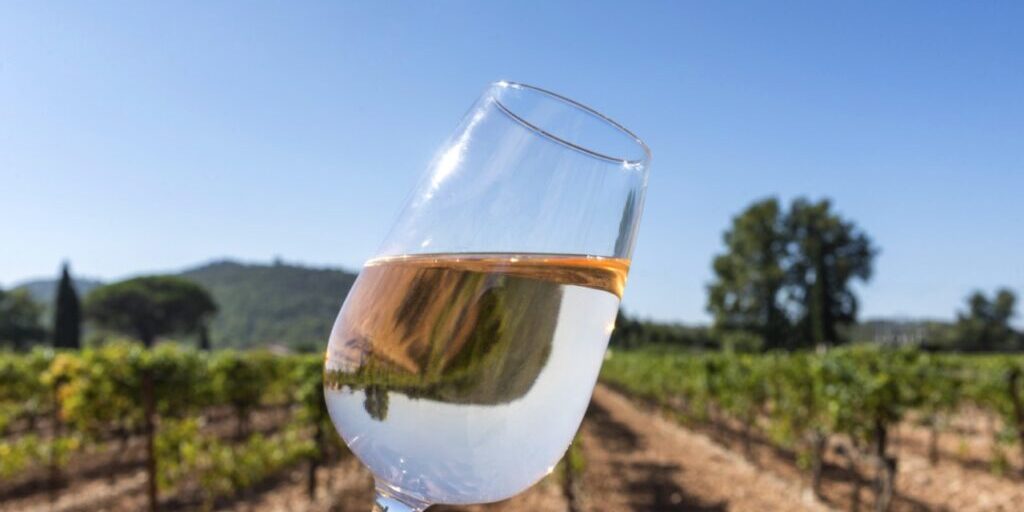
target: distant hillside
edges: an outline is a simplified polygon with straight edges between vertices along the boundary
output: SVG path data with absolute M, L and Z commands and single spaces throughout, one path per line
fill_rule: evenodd
M 320 269 L 284 264 L 262 265 L 222 261 L 207 264 L 182 272 L 181 276 L 196 282 L 211 292 L 220 309 L 211 326 L 211 338 L 215 347 L 242 347 L 267 344 L 281 344 L 290 346 L 321 349 L 325 347 L 335 317 L 356 276 L 352 273 L 336 269 Z M 57 280 L 33 280 L 21 284 L 15 288 L 26 289 L 35 300 L 47 307 L 45 317 L 48 321 L 56 290 Z M 103 283 L 96 280 L 75 280 L 76 288 L 81 298 Z
M 259 265 L 220 261 L 182 272 L 181 276 L 199 283 L 211 292 L 220 309 L 212 324 L 211 335 L 214 347 L 239 347 L 271 343 L 310 347 L 324 347 L 337 313 L 355 278 L 355 274 L 335 269 L 319 269 L 283 264 Z
M 53 304 L 56 294 L 58 280 L 54 279 L 40 279 L 23 282 L 14 288 L 26 290 L 33 299 L 37 302 L 48 306 Z M 89 279 L 73 279 L 74 287 L 79 295 L 83 296 L 93 289 L 103 284 L 101 281 Z

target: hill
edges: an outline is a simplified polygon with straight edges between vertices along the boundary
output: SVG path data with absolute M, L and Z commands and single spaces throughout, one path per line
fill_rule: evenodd
M 338 269 L 314 268 L 278 263 L 269 265 L 247 264 L 231 261 L 217 261 L 186 270 L 178 275 L 200 284 L 212 294 L 220 309 L 211 326 L 211 339 L 215 347 L 244 347 L 269 344 L 280 344 L 298 348 L 324 348 L 339 308 L 355 279 L 356 274 Z M 32 280 L 15 287 L 27 290 L 34 299 L 49 308 L 53 304 L 57 280 Z M 79 295 L 84 297 L 88 292 L 104 283 L 96 280 L 76 279 L 75 284 Z
M 35 301 L 48 307 L 51 306 L 55 299 L 58 281 L 54 279 L 38 279 L 20 283 L 14 289 L 21 289 L 27 291 Z M 83 296 L 93 289 L 103 284 L 100 280 L 76 278 L 73 281 L 74 286 L 79 295 Z
M 355 279 L 356 274 L 336 269 L 320 269 L 276 263 L 272 265 L 244 264 L 231 261 L 219 261 L 181 272 L 180 276 L 200 284 L 210 291 L 218 305 L 219 311 L 211 327 L 211 338 L 215 347 L 240 347 L 276 343 L 297 347 L 324 347 L 339 309 Z

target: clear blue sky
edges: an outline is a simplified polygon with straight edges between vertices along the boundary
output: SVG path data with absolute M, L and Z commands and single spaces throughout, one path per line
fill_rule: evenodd
M 79 274 L 109 279 L 143 272 L 175 270 L 219 256 L 266 262 L 273 258 L 356 269 L 376 249 L 418 173 L 488 81 L 507 79 L 541 85 L 592 105 L 619 120 L 646 140 L 655 154 L 648 199 L 625 302 L 627 310 L 652 318 L 706 321 L 704 288 L 711 276 L 709 263 L 732 216 L 752 201 L 769 195 L 829 197 L 882 247 L 873 281 L 861 288 L 862 314 L 951 317 L 969 290 L 1007 285 L 1024 294 L 1024 4 L 1017 2 L 755 2 L 442 2 L 285 3 L 217 2 L 5 2 L 0 5 L 0 285 L 55 273 L 65 257 Z

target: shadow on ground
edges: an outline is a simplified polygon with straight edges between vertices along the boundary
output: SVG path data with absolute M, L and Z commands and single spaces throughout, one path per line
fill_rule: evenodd
M 727 504 L 723 502 L 708 503 L 677 484 L 676 477 L 682 469 L 679 465 L 660 463 L 645 453 L 644 441 L 641 436 L 626 425 L 616 420 L 599 404 L 592 402 L 585 419 L 601 441 L 603 449 L 609 452 L 611 463 L 610 472 L 618 481 L 604 483 L 610 487 L 619 488 L 625 493 L 631 510 L 664 512 L 673 511 L 702 512 L 723 512 L 727 510 Z M 594 511 L 603 508 L 601 503 L 592 503 Z M 594 490 L 587 491 L 594 498 L 598 497 Z

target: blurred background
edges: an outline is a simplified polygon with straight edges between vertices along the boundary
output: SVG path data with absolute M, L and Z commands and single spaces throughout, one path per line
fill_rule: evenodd
M 1024 64 L 1023 6 L 1014 2 L 869 4 L 660 2 L 445 3 L 2 3 L 0 11 L 0 510 L 136 510 L 141 509 L 364 510 L 371 499 L 371 477 L 339 442 L 322 409 L 319 360 L 338 309 L 363 262 L 373 255 L 419 174 L 486 84 L 503 78 L 544 87 L 595 107 L 640 135 L 654 154 L 643 221 L 622 306 L 594 402 L 567 458 L 547 479 L 517 498 L 480 510 L 1024 510 L 1024 327 L 1017 300 L 1024 291 Z

